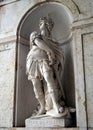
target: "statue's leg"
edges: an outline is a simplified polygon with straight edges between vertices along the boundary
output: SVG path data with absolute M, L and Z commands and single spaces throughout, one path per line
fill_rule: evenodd
M 31 80 L 33 85 L 35 95 L 40 105 L 40 108 L 38 113 L 36 114 L 39 115 L 46 113 L 45 112 L 45 100 L 44 93 L 43 93 L 41 81 L 37 78 L 35 79 L 33 79 Z
M 56 92 L 56 88 L 55 90 L 56 86 L 53 76 L 53 72 L 51 71 L 46 71 L 48 72 L 44 72 L 44 77 L 47 84 L 49 94 L 50 94 L 52 101 L 53 105 L 53 109 L 58 113 L 62 112 L 63 111 L 63 107 L 59 105 L 61 104 L 58 103 L 58 96 Z

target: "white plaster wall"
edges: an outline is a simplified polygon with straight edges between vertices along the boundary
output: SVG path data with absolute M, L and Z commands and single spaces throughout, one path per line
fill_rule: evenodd
M 73 0 L 78 7 L 79 7 L 80 13 L 84 14 L 83 15 L 83 16 L 86 15 L 88 16 L 86 17 L 90 16 L 93 16 L 93 0 Z
M 85 76 L 86 90 L 87 94 L 86 92 L 87 106 L 87 112 L 88 116 L 87 114 L 88 118 L 88 127 L 93 127 L 93 33 L 89 33 L 91 34 L 87 34 L 83 36 L 83 40 L 84 44 L 83 43 L 84 49 L 83 47 L 84 51 L 84 57 L 85 71 Z
M 12 43 L 8 43 L 2 44 L 0 46 L 0 127 L 12 127 L 13 123 L 13 109 L 14 105 L 13 107 L 14 101 L 14 79 L 15 75 L 14 77 L 15 73 L 15 44 L 13 41 Z

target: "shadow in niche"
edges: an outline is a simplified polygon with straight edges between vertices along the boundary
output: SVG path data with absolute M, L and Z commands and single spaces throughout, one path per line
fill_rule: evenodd
M 64 46 L 64 52 L 65 56 L 64 60 L 65 58 L 64 69 L 63 77 L 62 81 L 65 93 L 66 97 L 66 100 L 67 106 L 75 107 L 75 97 L 74 99 L 75 95 L 75 90 L 74 85 L 75 87 L 74 80 L 74 74 L 73 59 L 72 50 L 71 41 L 70 43 Z
M 51 2 L 51 4 L 42 4 L 42 6 L 37 6 L 39 7 L 34 10 L 35 11 L 29 10 L 22 19 L 19 25 L 18 30 L 18 41 L 17 46 L 18 44 L 17 51 L 17 71 L 16 90 L 15 117 L 15 125 L 16 127 L 25 126 L 25 119 L 31 116 L 33 112 L 33 111 L 36 107 L 37 103 L 37 101 L 35 98 L 34 92 L 33 91 L 33 87 L 30 81 L 28 81 L 26 73 L 26 57 L 29 51 L 29 37 L 31 32 L 35 30 L 38 30 L 38 24 L 39 18 L 51 12 L 51 15 L 53 19 L 55 22 L 55 26 L 53 32 L 54 36 L 53 37 L 58 40 L 60 37 L 64 39 L 64 37 L 68 36 L 68 31 L 70 34 L 70 24 L 71 24 L 69 16 L 66 10 L 63 5 L 56 2 Z M 71 42 L 63 46 L 63 48 L 65 56 L 65 66 L 64 70 L 63 77 L 62 81 L 66 97 L 67 105 L 71 107 L 75 107 L 75 91 L 74 80 L 74 76 L 73 59 Z M 75 114 L 72 114 L 73 123 L 72 126 L 75 126 L 75 118 L 76 120 Z M 19 36 L 26 37 L 22 39 L 20 38 L 19 37 Z M 60 11 L 61 9 L 61 13 Z M 60 42 L 62 42 L 61 40 Z M 25 40 L 26 39 L 28 40 Z
M 65 94 L 66 101 L 66 105 L 69 107 L 75 108 L 75 90 L 74 75 L 74 70 L 73 61 L 72 46 L 72 42 L 72 41 L 68 43 L 70 44 L 68 44 L 63 47 L 64 51 L 65 58 L 63 59 L 65 59 L 64 68 L 63 77 L 62 82 Z M 72 121 L 71 128 L 72 126 L 75 127 L 76 125 L 76 112 L 72 112 L 74 113 L 71 113 Z

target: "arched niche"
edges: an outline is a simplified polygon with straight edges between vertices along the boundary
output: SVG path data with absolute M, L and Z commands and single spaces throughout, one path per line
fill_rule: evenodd
M 53 39 L 57 40 L 58 42 L 62 43 L 68 39 L 71 35 L 71 25 L 73 20 L 70 12 L 67 7 L 66 7 L 60 3 L 56 2 L 43 2 L 39 4 L 30 9 L 23 17 L 20 22 L 18 27 L 17 34 L 17 66 L 16 85 L 16 91 L 15 96 L 16 94 L 15 113 L 15 126 L 24 126 L 25 120 L 27 118 L 31 115 L 36 106 L 37 102 L 35 98 L 32 85 L 30 81 L 28 81 L 26 73 L 26 57 L 28 53 L 29 49 L 29 37 L 31 32 L 36 30 L 37 31 L 39 32 L 39 28 L 38 23 L 39 25 L 39 20 L 42 16 L 46 16 L 48 15 L 53 19 L 54 23 L 54 28 L 52 34 Z M 63 77 L 63 81 L 62 81 L 64 88 L 65 93 L 68 106 L 76 107 L 75 106 L 75 93 L 74 80 L 74 76 L 73 61 L 71 41 L 67 42 L 62 46 L 65 56 L 65 65 Z

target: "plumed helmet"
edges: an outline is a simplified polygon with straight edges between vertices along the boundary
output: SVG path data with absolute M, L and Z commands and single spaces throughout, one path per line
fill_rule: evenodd
M 54 21 L 53 23 L 52 17 L 51 19 L 48 15 L 48 17 L 44 17 L 40 18 L 39 23 L 39 25 L 43 23 L 41 22 L 44 22 L 49 32 L 51 32 L 54 26 Z

